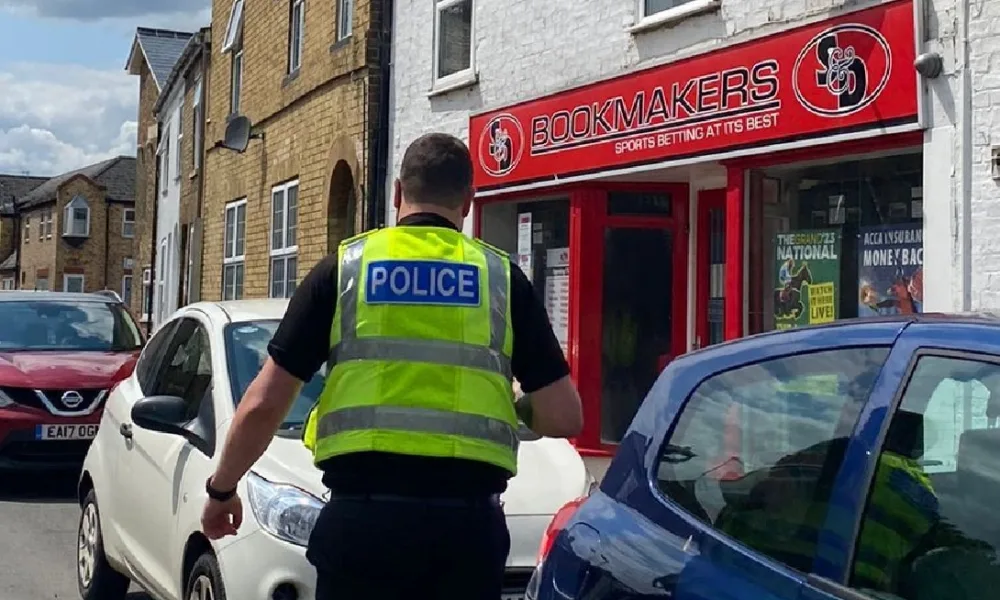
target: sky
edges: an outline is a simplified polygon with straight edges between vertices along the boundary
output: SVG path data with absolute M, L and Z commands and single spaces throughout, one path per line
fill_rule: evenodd
M 118 155 L 135 155 L 138 93 L 138 77 L 127 74 L 125 66 L 137 26 L 193 31 L 210 24 L 211 0 L 0 0 L 0 174 L 56 175 Z

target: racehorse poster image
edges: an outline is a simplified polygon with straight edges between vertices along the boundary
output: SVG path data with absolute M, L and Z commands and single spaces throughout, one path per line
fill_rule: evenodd
M 862 228 L 859 233 L 859 293 L 858 316 L 871 316 L 921 313 L 923 299 L 922 270 L 923 264 L 922 225 L 918 224 L 888 225 Z
M 775 242 L 775 252 L 777 280 L 774 292 L 774 316 L 776 329 L 785 329 L 809 324 L 826 323 L 837 320 L 839 304 L 840 257 L 842 237 L 840 229 L 820 229 L 805 231 L 777 234 Z

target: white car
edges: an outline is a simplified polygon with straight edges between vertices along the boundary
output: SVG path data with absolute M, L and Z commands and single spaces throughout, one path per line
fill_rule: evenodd
M 153 334 L 139 358 L 134 373 L 111 391 L 96 438 L 85 460 L 79 484 L 81 511 L 78 539 L 78 585 L 84 600 L 118 600 L 124 598 L 131 580 L 159 600 L 235 598 L 241 600 L 313 600 L 316 574 L 305 558 L 305 546 L 327 490 L 301 439 L 302 421 L 323 388 L 322 374 L 307 383 L 266 453 L 238 485 L 244 504 L 244 522 L 238 534 L 212 543 L 200 531 L 200 516 L 206 498 L 205 481 L 212 474 L 238 400 L 265 360 L 266 347 L 287 307 L 285 300 L 250 300 L 190 305 L 179 310 Z M 508 598 L 522 598 L 545 530 L 557 510 L 569 501 L 589 493 L 594 483 L 577 451 L 566 441 L 532 436 L 519 447 L 519 472 L 502 498 L 511 534 L 511 549 L 508 562 Z

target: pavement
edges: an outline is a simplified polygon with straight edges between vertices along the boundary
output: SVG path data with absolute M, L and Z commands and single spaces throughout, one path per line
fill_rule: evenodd
M 75 497 L 75 476 L 17 475 L 3 474 L 0 478 L 0 600 L 76 600 L 80 598 L 76 582 L 76 535 L 80 509 Z M 135 588 L 128 596 L 128 600 L 153 600 Z

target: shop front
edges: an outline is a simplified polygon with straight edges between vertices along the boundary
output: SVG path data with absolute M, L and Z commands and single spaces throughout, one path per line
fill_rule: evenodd
M 469 141 L 476 165 L 475 234 L 511 252 L 544 300 L 585 403 L 585 430 L 575 443 L 584 455 L 599 456 L 613 452 L 661 369 L 674 358 L 693 349 L 754 333 L 846 318 L 920 310 L 922 301 L 923 165 L 922 82 L 913 67 L 922 26 L 913 0 L 897 0 L 626 75 L 472 116 Z

